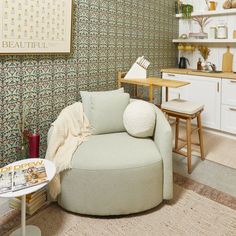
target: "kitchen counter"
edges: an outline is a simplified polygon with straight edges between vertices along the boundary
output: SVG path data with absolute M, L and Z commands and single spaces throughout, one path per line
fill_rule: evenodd
M 227 79 L 236 80 L 236 73 L 230 73 L 226 72 L 218 73 L 212 73 L 206 72 L 196 71 L 193 69 L 185 69 L 173 68 L 169 68 L 167 69 L 162 69 L 161 72 L 166 73 L 181 74 L 190 75 L 201 76 L 217 78 L 223 78 Z

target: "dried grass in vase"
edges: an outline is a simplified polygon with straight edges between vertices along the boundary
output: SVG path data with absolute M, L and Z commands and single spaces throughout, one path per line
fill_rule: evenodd
M 209 56 L 211 51 L 208 47 L 204 46 L 199 46 L 198 49 L 201 55 L 206 62 Z

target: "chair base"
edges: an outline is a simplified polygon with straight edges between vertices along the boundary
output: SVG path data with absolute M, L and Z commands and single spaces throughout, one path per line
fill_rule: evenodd
M 125 215 L 133 213 L 136 213 L 148 210 L 160 204 L 163 200 L 163 182 L 162 161 L 157 162 L 143 167 L 122 169 L 102 170 L 92 170 L 72 169 L 63 172 L 61 176 L 61 193 L 58 202 L 60 206 L 69 211 L 82 214 L 103 216 L 114 215 Z

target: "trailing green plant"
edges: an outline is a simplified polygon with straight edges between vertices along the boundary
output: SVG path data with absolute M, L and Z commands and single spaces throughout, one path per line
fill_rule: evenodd
M 183 4 L 181 5 L 182 13 L 183 18 L 188 19 L 192 18 L 191 17 L 191 13 L 193 12 L 193 6 L 189 4 Z

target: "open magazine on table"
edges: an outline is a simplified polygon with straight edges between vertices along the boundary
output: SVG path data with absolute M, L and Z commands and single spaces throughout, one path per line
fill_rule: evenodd
M 30 162 L 16 165 L 14 165 L 1 168 L 0 169 L 0 194 L 12 191 L 15 191 L 34 186 L 48 181 L 46 170 L 44 164 L 43 160 L 37 161 L 38 160 Z

